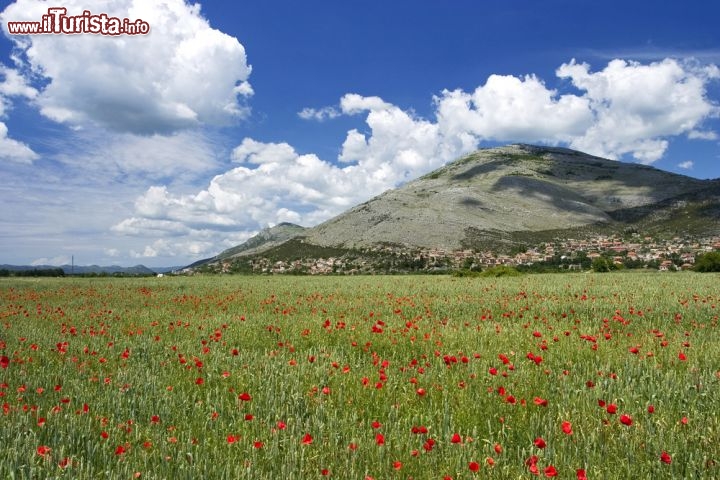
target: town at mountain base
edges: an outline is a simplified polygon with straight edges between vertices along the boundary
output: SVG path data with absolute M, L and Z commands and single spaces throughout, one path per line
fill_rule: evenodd
M 691 268 L 697 256 L 720 248 L 720 179 L 700 180 L 643 165 L 609 160 L 562 148 L 514 145 L 476 151 L 420 178 L 383 193 L 311 229 L 285 223 L 264 230 L 246 242 L 186 268 L 184 272 L 331 274 L 433 272 L 441 273 L 459 269 L 478 270 L 498 265 L 508 265 L 527 270 L 588 270 L 599 257 L 611 268 L 649 268 L 675 270 Z

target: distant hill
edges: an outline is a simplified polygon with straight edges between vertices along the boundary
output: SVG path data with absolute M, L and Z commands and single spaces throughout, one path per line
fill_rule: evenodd
M 14 265 L 0 265 L 0 270 L 6 270 L 12 272 L 24 272 L 36 270 L 45 270 L 62 269 L 66 275 L 74 274 L 78 275 L 99 274 L 109 274 L 136 275 L 141 276 L 154 275 L 157 273 L 164 273 L 180 267 L 172 267 L 154 270 L 142 265 L 138 265 L 131 267 L 109 266 L 104 266 L 92 265 L 88 266 L 72 265 L 53 266 L 47 265 L 20 266 Z
M 532 244 L 554 238 L 577 238 L 594 234 L 607 234 L 631 230 L 660 235 L 694 234 L 699 235 L 720 235 L 720 180 L 700 180 L 639 164 L 608 160 L 565 148 L 542 147 L 520 144 L 477 151 L 402 186 L 385 192 L 313 228 L 304 229 L 296 225 L 284 224 L 265 230 L 243 244 L 223 252 L 208 263 L 244 255 L 271 254 L 274 259 L 293 258 L 299 250 L 321 256 L 322 248 L 328 249 L 328 256 L 383 245 L 411 248 L 438 248 L 450 251 L 461 249 L 502 249 L 517 244 Z
M 214 257 L 196 262 L 185 268 L 191 268 L 210 263 L 217 263 L 221 261 L 243 256 L 248 256 L 260 254 L 301 235 L 307 230 L 304 227 L 286 222 L 277 225 L 263 229 L 257 234 L 241 244 L 226 250 Z

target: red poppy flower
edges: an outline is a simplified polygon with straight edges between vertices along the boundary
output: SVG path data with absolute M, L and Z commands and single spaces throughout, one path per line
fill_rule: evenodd
M 633 421 L 631 417 L 629 415 L 625 414 L 622 414 L 620 418 L 620 422 L 625 425 L 628 426 L 632 425 Z
M 473 461 L 469 463 L 468 467 L 470 471 L 475 472 L 479 471 L 480 467 L 479 463 Z
M 381 423 L 377 421 L 373 421 L 371 425 L 373 429 L 377 429 L 381 427 L 382 425 Z
M 533 399 L 534 404 L 540 406 L 547 407 L 548 403 L 549 402 L 545 399 L 538 397 L 534 397 L 534 401 Z
M 496 454 L 501 454 L 503 450 L 502 446 L 501 445 L 496 443 L 494 446 L 494 450 Z
M 451 443 L 456 444 L 458 444 L 462 442 L 462 440 L 461 436 L 457 433 L 452 434 Z
M 428 452 L 432 450 L 434 447 L 435 443 L 436 443 L 434 439 L 430 438 L 429 437 L 423 445 L 424 450 L 428 451 Z
M 607 413 L 611 414 L 615 414 L 617 412 L 617 408 L 618 408 L 616 404 L 609 404 L 606 409 Z
M 402 467 L 402 462 L 398 461 L 396 461 L 393 463 L 393 467 L 394 469 L 399 471 Z
M 534 440 L 534 445 L 538 448 L 543 449 L 546 447 L 546 443 L 544 439 L 540 437 L 539 437 Z
M 9 357 L 8 357 L 4 355 L 2 356 L 0 356 L 0 367 L 4 368 L 4 369 L 9 367 L 10 361 Z
M 313 437 L 308 433 L 306 433 L 303 437 L 301 443 L 305 445 L 309 445 L 313 443 Z
M 37 447 L 37 454 L 40 456 L 44 457 L 48 455 L 51 451 L 51 448 L 47 446 L 44 445 L 40 445 L 42 446 Z
M 664 450 L 661 454 L 660 458 L 661 462 L 665 463 L 666 464 L 670 464 L 672 461 L 672 459 L 670 455 L 665 451 Z
M 586 473 L 584 469 L 578 469 L 576 472 L 576 474 L 577 480 L 587 480 L 587 478 Z
M 548 478 L 557 476 L 557 471 L 555 467 L 551 465 L 550 465 L 546 467 L 544 471 L 545 477 L 549 477 Z
M 563 421 L 561 426 L 562 430 L 565 434 L 570 435 L 574 432 L 572 430 L 572 426 L 571 422 L 567 421 Z
M 379 445 L 384 445 L 385 443 L 385 438 L 383 434 L 379 433 L 377 434 L 376 435 L 376 444 Z
M 242 392 L 237 398 L 243 401 L 251 401 L 252 399 L 251 395 L 248 393 L 246 392 Z
M 417 395 L 422 396 L 424 396 L 426 394 L 426 390 L 423 388 L 418 388 L 416 391 Z
M 650 414 L 654 413 L 655 409 L 654 405 L 649 405 L 647 408 L 648 413 L 650 413 Z

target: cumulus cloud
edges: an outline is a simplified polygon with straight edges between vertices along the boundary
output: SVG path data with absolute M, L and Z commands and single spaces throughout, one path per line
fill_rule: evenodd
M 562 65 L 557 71 L 558 77 L 569 79 L 574 86 L 585 92 L 583 96 L 589 103 L 596 118 L 585 134 L 570 139 L 569 146 L 602 156 L 616 158 L 628 154 L 645 163 L 651 163 L 661 158 L 669 145 L 666 137 L 692 133 L 704 119 L 719 114 L 718 106 L 706 98 L 706 86 L 710 81 L 720 79 L 720 71 L 715 65 L 703 66 L 690 61 L 682 62 L 672 58 L 646 65 L 622 60 L 612 60 L 603 71 L 591 73 L 589 64 L 573 61 Z
M 84 10 L 132 20 L 141 19 L 150 24 L 150 34 L 112 37 L 97 35 L 52 35 L 8 36 L 21 54 L 13 56 L 26 79 L 33 76 L 42 78 L 45 85 L 33 99 L 43 115 L 55 121 L 73 126 L 99 125 L 112 131 L 139 134 L 171 133 L 186 128 L 207 124 L 222 125 L 247 115 L 248 110 L 240 98 L 252 94 L 252 89 L 247 82 L 251 69 L 247 62 L 244 48 L 237 39 L 210 27 L 201 14 L 199 5 L 190 5 L 181 0 L 165 0 L 154 2 L 139 0 L 120 0 L 113 2 L 69 0 L 62 3 L 70 15 L 80 15 Z M 9 21 L 39 21 L 43 14 L 47 14 L 48 4 L 37 0 L 18 0 L 6 8 L 0 15 L 3 26 Z
M 438 112 L 438 123 L 445 132 L 457 135 L 463 133 L 470 134 L 481 140 L 551 142 L 549 143 L 565 142 L 583 133 L 593 123 L 593 114 L 588 99 L 571 94 L 558 96 L 555 90 L 548 89 L 540 79 L 532 75 L 522 77 L 491 75 L 484 85 L 478 87 L 474 92 L 468 93 L 461 90 L 445 91 L 435 99 Z
M 718 106 L 707 98 L 706 85 L 720 77 L 718 68 L 670 59 L 645 65 L 618 60 L 610 62 L 602 71 L 592 72 L 589 65 L 572 61 L 558 67 L 557 75 L 571 93 L 560 93 L 532 74 L 520 77 L 493 75 L 473 91 L 445 90 L 434 98 L 434 118 L 422 118 L 379 97 L 348 94 L 339 99 L 340 112 L 345 115 L 364 115 L 365 128 L 348 131 L 337 159 L 324 160 L 313 154 L 299 154 L 289 143 L 269 143 L 246 138 L 232 151 L 231 159 L 238 166 L 213 178 L 207 187 L 194 194 L 176 194 L 164 186 L 152 186 L 135 202 L 135 216 L 116 225 L 116 231 L 132 235 L 155 228 L 177 233 L 184 226 L 190 229 L 187 238 L 208 240 L 231 234 L 246 236 L 260 228 L 287 220 L 310 227 L 382 192 L 424 174 L 477 148 L 484 141 L 563 144 L 613 159 L 629 155 L 648 164 L 664 155 L 670 138 L 677 135 L 698 136 L 704 120 L 718 114 Z M 329 109 L 307 110 L 308 117 Z

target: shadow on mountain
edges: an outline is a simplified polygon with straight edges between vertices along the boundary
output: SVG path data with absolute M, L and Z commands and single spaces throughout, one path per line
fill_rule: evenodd
M 500 159 L 483 164 L 474 166 L 463 172 L 456 174 L 451 177 L 452 180 L 460 181 L 469 180 L 477 176 L 478 176 L 490 173 L 505 165 L 505 163 Z
M 689 225 L 689 223 L 705 222 L 717 225 L 720 220 L 720 181 L 714 181 L 710 187 L 663 200 L 654 204 L 616 210 L 608 213 L 612 220 L 627 224 L 636 224 L 641 222 L 666 223 L 682 227 L 684 217 L 691 220 L 684 221 Z
M 483 203 L 479 200 L 475 198 L 471 197 L 463 197 L 459 202 L 461 205 L 469 207 L 474 207 L 483 208 Z
M 551 205 L 555 208 L 564 211 L 568 211 L 581 214 L 602 215 L 603 213 L 600 209 L 588 203 L 588 200 L 570 189 L 542 180 L 525 176 L 515 175 L 517 176 L 506 176 L 497 180 L 490 190 L 493 193 L 510 190 L 514 190 L 522 197 L 531 198 L 539 202 Z

